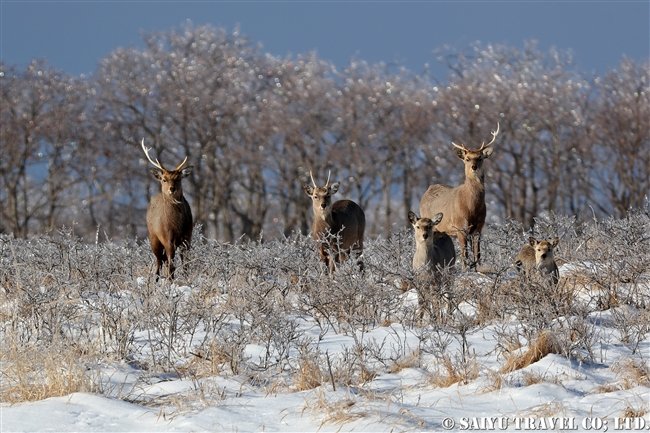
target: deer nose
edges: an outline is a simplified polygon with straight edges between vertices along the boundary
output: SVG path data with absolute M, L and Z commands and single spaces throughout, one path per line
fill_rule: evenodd
M 541 257 L 543 259 L 545 259 L 547 255 L 548 254 L 542 254 Z
M 327 207 L 327 204 L 323 202 L 322 204 L 321 202 L 321 208 L 324 209 Z
M 477 166 L 476 164 L 472 164 L 472 170 L 476 171 L 477 170 Z
M 169 188 L 169 192 L 172 193 L 174 193 L 176 189 L 174 186 L 170 186 Z
M 423 239 L 426 239 L 424 240 L 428 239 L 429 235 L 429 234 L 425 232 L 424 234 L 423 232 Z

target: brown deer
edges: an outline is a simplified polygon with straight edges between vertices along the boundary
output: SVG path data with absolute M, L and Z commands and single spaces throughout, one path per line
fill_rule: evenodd
M 491 146 L 494 142 L 499 131 L 499 123 L 497 129 L 491 132 L 492 140 L 487 144 L 483 143 L 479 149 L 472 150 L 452 142 L 459 158 L 464 161 L 465 179 L 464 183 L 455 187 L 439 184 L 430 185 L 424 194 L 420 202 L 420 210 L 421 216 L 430 218 L 438 212 L 442 212 L 444 217 L 436 229 L 458 239 L 459 243 L 463 268 L 467 269 L 469 244 L 466 240 L 470 239 L 474 257 L 474 261 L 469 266 L 475 269 L 480 262 L 480 238 L 486 215 L 484 173 L 483 164 L 484 160 L 490 157 L 493 151 Z
M 515 264 L 520 271 L 523 271 L 526 276 L 531 277 L 537 272 L 546 280 L 551 282 L 553 286 L 557 286 L 559 279 L 559 271 L 554 256 L 554 250 L 559 242 L 559 238 L 555 238 L 546 240 L 538 240 L 533 237 L 529 237 L 529 243 L 523 246 L 516 257 Z
M 152 250 L 157 260 L 156 281 L 159 277 L 161 268 L 165 263 L 171 279 L 174 275 L 174 259 L 177 248 L 181 256 L 181 264 L 183 260 L 184 250 L 190 248 L 193 227 L 193 219 L 191 209 L 183 194 L 181 180 L 190 174 L 192 166 L 187 166 L 187 157 L 173 170 L 166 169 L 157 159 L 153 161 L 149 155 L 150 148 L 146 148 L 143 139 L 141 145 L 148 160 L 155 168 L 150 171 L 161 184 L 161 193 L 151 198 L 146 215 L 148 235 Z
M 439 292 L 441 296 L 447 298 L 445 287 L 449 281 L 446 273 L 455 262 L 456 257 L 453 242 L 450 236 L 437 230 L 437 226 L 443 218 L 443 213 L 438 213 L 431 218 L 420 218 L 413 212 L 409 210 L 408 219 L 414 229 L 415 243 L 416 248 L 412 263 L 418 295 L 418 302 L 420 310 L 420 318 L 422 318 L 425 311 L 429 308 L 433 293 L 428 293 L 432 289 Z
M 358 266 L 362 272 L 364 268 L 362 259 L 365 224 L 365 215 L 363 209 L 355 202 L 345 199 L 332 203 L 332 197 L 339 189 L 339 181 L 330 185 L 330 172 L 325 186 L 318 187 L 310 170 L 312 185 L 304 184 L 303 189 L 312 200 L 313 214 L 311 237 L 320 243 L 319 251 L 321 259 L 326 265 L 331 273 L 335 270 L 337 264 L 346 260 L 352 250 L 356 253 Z

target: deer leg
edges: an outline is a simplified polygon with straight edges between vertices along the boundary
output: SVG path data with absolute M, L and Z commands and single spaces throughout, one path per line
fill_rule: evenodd
M 321 241 L 320 250 L 320 255 L 321 261 L 325 264 L 328 269 L 330 273 L 332 273 L 334 269 L 334 261 L 330 253 L 329 248 L 327 244 Z
M 362 257 L 363 251 L 363 246 L 362 242 L 357 242 L 353 247 L 357 260 L 357 265 L 359 268 L 359 270 L 362 274 L 364 270 L 364 265 Z
M 150 242 L 153 253 L 156 259 L 157 264 L 156 271 L 156 281 L 158 281 L 161 269 L 165 260 L 165 251 L 162 244 L 158 238 L 154 237 L 150 238 Z
M 467 269 L 468 256 L 467 251 L 468 250 L 467 237 L 465 233 L 463 232 L 459 232 L 458 237 L 457 235 L 460 246 L 461 260 L 463 270 Z
M 482 233 L 478 232 L 472 236 L 472 246 L 474 259 L 473 266 L 475 270 L 477 266 L 479 264 L 480 264 L 481 257 L 480 246 L 481 234 Z
M 175 251 L 175 247 L 172 243 L 169 246 L 165 248 L 166 253 L 167 257 L 167 261 L 168 275 L 170 279 L 174 279 L 174 274 L 175 268 L 174 263 Z
M 179 246 L 178 251 L 180 258 L 181 268 L 185 270 L 185 261 L 186 255 L 188 252 L 190 248 L 190 241 L 186 240 Z

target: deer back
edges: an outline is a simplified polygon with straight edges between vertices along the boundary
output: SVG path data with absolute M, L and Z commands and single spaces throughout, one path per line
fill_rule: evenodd
M 444 216 L 441 222 L 436 226 L 437 230 L 454 236 L 458 231 L 467 229 L 470 233 L 481 229 L 485 221 L 486 211 L 484 190 L 483 186 L 473 186 L 466 183 L 455 187 L 437 184 L 429 186 L 422 198 L 420 204 L 420 212 L 423 217 L 429 218 L 441 211 Z

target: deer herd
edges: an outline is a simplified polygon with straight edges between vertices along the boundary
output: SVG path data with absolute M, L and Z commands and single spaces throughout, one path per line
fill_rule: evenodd
M 454 187 L 441 184 L 431 184 L 421 198 L 419 207 L 420 217 L 410 210 L 407 218 L 414 230 L 415 248 L 412 263 L 415 279 L 426 282 L 432 287 L 441 287 L 444 273 L 457 262 L 453 238 L 459 243 L 462 269 L 476 269 L 481 260 L 481 234 L 486 218 L 484 161 L 493 154 L 492 146 L 499 132 L 499 123 L 489 142 L 474 150 L 452 142 L 458 156 L 464 163 L 465 181 Z M 190 174 L 192 167 L 187 165 L 187 157 L 173 170 L 165 168 L 158 160 L 152 160 L 143 138 L 141 146 L 149 162 L 155 167 L 151 173 L 161 184 L 161 192 L 150 199 L 146 217 L 149 241 L 157 263 L 156 280 L 164 266 L 169 278 L 173 278 L 175 251 L 179 250 L 182 264 L 184 252 L 190 248 L 193 224 L 192 212 L 182 190 L 182 179 Z M 364 271 L 363 254 L 364 233 L 366 221 L 363 209 L 356 202 L 346 199 L 332 202 L 332 196 L 339 190 L 340 182 L 330 183 L 330 173 L 324 186 L 318 186 L 310 170 L 311 185 L 305 184 L 302 189 L 311 198 L 313 213 L 311 236 L 317 242 L 320 258 L 331 274 L 349 255 L 354 255 L 360 272 Z M 516 267 L 527 276 L 538 275 L 554 286 L 558 281 L 558 270 L 553 253 L 559 239 L 539 240 L 531 237 L 528 244 L 524 245 L 516 258 Z M 420 305 L 424 302 L 421 294 Z

